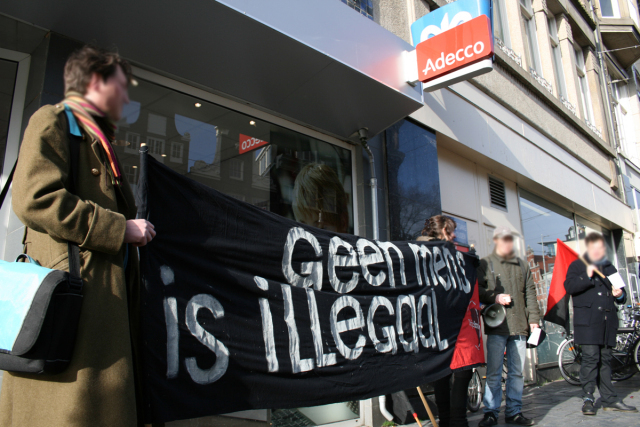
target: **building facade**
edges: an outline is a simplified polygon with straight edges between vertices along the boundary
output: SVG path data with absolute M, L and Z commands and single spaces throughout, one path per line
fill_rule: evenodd
M 73 0 L 64 9 L 38 0 L 0 5 L 0 169 L 3 184 L 17 156 L 21 136 L 31 114 L 41 106 L 58 102 L 63 98 L 62 67 L 69 53 L 88 42 L 117 49 L 133 63 L 138 86 L 130 88 L 130 101 L 118 126 L 115 146 L 131 185 L 137 185 L 140 143 L 146 143 L 154 157 L 176 171 L 241 200 L 301 222 L 373 238 L 375 223 L 380 240 L 415 240 L 428 216 L 443 213 L 457 220 L 459 245 L 473 245 L 481 257 L 491 253 L 493 228 L 505 224 L 519 233 L 518 250 L 534 272 L 540 307 L 545 309 L 557 238 L 582 252 L 587 232 L 598 231 L 606 235 L 610 256 L 637 293 L 637 232 L 640 221 L 640 48 L 638 4 L 633 0 L 492 0 L 496 51 L 493 72 L 430 93 L 404 81 L 402 53 L 413 49 L 410 26 L 416 19 L 450 2 L 442 0 L 274 0 L 267 2 L 189 0 L 179 7 L 163 0 L 153 11 L 116 0 L 105 10 Z M 381 426 L 377 399 L 310 408 L 250 412 L 198 421 L 202 425 L 249 425 L 288 425 Z M 321 168 L 329 196 L 305 212 L 293 208 L 292 197 L 295 183 L 311 167 Z M 550 377 L 564 330 L 545 324 L 549 336 L 543 347 L 528 352 L 527 381 Z M 23 228 L 6 203 L 0 212 L 0 256 L 8 260 L 21 252 Z M 366 128 L 374 162 L 359 143 L 358 130 Z M 377 180 L 375 205 L 369 186 L 373 175 Z

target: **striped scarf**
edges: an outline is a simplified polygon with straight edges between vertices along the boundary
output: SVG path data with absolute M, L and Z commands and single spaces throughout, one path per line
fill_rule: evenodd
M 109 128 L 106 135 L 95 120 L 93 116 L 104 118 L 105 114 L 100 110 L 88 101 L 80 94 L 76 92 L 69 92 L 62 103 L 69 107 L 82 128 L 92 137 L 99 141 L 107 156 L 112 175 L 112 181 L 114 185 L 120 185 L 122 176 L 116 156 L 110 141 L 114 139 L 115 135 L 115 125 L 109 121 Z

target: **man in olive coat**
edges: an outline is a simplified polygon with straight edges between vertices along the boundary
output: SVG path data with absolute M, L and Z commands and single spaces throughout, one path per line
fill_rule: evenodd
M 484 418 L 478 425 L 482 427 L 497 425 L 502 398 L 501 384 L 504 354 L 506 350 L 508 372 L 506 386 L 506 401 L 505 416 L 508 424 L 529 426 L 534 425 L 534 421 L 525 417 L 522 413 L 522 398 L 524 383 L 523 373 L 526 354 L 526 340 L 530 331 L 539 327 L 540 314 L 535 287 L 529 265 L 514 254 L 514 234 L 508 227 L 500 226 L 494 230 L 493 238 L 495 247 L 493 253 L 481 260 L 478 270 L 479 297 L 482 304 L 499 304 L 505 307 L 506 315 L 505 322 L 495 327 L 490 327 L 485 323 L 487 362 L 487 377 L 483 401 L 484 405 Z
M 583 406 L 582 410 L 584 415 L 597 415 L 594 403 L 594 393 L 597 384 L 600 392 L 603 410 L 613 410 L 627 412 L 637 412 L 636 408 L 625 404 L 618 398 L 611 380 L 611 369 L 612 349 L 616 344 L 616 337 L 618 325 L 617 309 L 615 303 L 624 304 L 626 297 L 623 289 L 614 288 L 608 277 L 616 274 L 617 270 L 606 257 L 606 248 L 604 238 L 601 234 L 593 232 L 586 236 L 585 240 L 587 251 L 582 260 L 578 259 L 569 266 L 564 284 L 566 292 L 572 296 L 573 308 L 574 342 L 582 349 L 582 360 L 580 372 L 580 378 L 583 391 Z M 599 276 L 598 272 L 606 277 Z
M 46 268 L 68 270 L 67 241 L 79 244 L 84 298 L 71 365 L 62 373 L 54 375 L 5 374 L 0 395 L 0 427 L 133 427 L 137 425 L 132 336 L 135 331 L 135 297 L 138 287 L 138 264 L 136 246 L 143 246 L 155 236 L 153 226 L 145 220 L 136 220 L 136 206 L 130 187 L 120 170 L 111 146 L 115 121 L 119 120 L 124 104 L 128 102 L 127 87 L 132 80 L 130 66 L 116 54 L 91 47 L 84 47 L 69 58 L 64 73 L 66 98 L 61 104 L 43 106 L 31 118 L 22 143 L 13 186 L 13 209 L 25 226 L 24 251 Z M 79 146 L 76 187 L 73 193 L 70 175 L 70 131 L 67 113 L 75 115 L 83 137 Z

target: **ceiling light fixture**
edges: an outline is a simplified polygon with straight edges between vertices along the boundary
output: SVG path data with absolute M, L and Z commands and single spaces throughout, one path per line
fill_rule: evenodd
M 197 102 L 196 101 L 195 106 L 196 108 L 200 108 L 202 105 L 201 103 Z
M 138 167 L 134 165 L 134 166 L 131 167 L 135 169 Z
M 162 157 L 166 157 L 168 155 L 164 154 L 161 154 Z
M 252 120 L 248 123 L 252 126 L 256 126 L 256 122 L 253 120 Z

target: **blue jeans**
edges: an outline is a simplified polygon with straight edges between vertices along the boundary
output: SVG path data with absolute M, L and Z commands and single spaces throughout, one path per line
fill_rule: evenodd
M 506 385 L 506 408 L 505 415 L 510 418 L 521 412 L 524 381 L 523 372 L 525 363 L 526 343 L 526 336 L 519 336 L 488 335 L 486 344 L 487 354 L 487 377 L 483 401 L 485 414 L 491 412 L 498 418 L 502 399 L 502 389 L 501 384 L 504 354 L 506 349 L 508 371 Z

